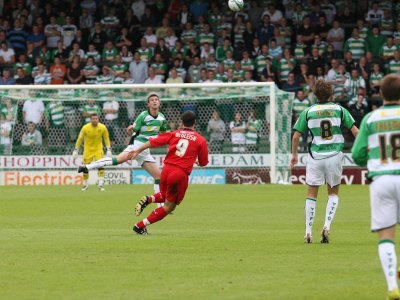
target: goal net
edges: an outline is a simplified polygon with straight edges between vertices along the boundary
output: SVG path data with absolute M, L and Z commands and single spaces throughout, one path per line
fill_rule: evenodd
M 224 183 L 245 183 L 288 182 L 290 174 L 289 165 L 289 156 L 291 149 L 292 106 L 293 94 L 279 91 L 273 83 L 248 82 L 215 84 L 206 83 L 196 84 L 126 85 L 60 85 L 38 86 L 0 86 L 0 107 L 1 129 L 0 154 L 0 172 L 8 170 L 49 169 L 57 170 L 74 169 L 82 161 L 71 157 L 81 127 L 88 122 L 92 113 L 98 113 L 100 120 L 109 130 L 113 154 L 117 155 L 126 147 L 130 139 L 126 129 L 142 111 L 147 109 L 147 96 L 149 92 L 156 92 L 161 98 L 161 111 L 166 117 L 170 130 L 179 129 L 181 112 L 193 110 L 197 116 L 196 130 L 207 138 L 210 154 L 210 164 L 205 170 L 222 170 L 225 174 Z M 150 150 L 161 167 L 166 151 L 165 147 Z M 126 169 L 139 168 L 133 161 L 117 167 Z

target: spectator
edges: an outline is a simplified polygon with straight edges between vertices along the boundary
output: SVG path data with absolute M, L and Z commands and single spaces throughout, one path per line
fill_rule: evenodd
M 288 77 L 288 78 L 287 82 L 283 83 L 282 88 L 282 90 L 289 92 L 295 92 L 300 89 L 300 85 L 295 81 L 295 75 L 293 72 L 289 72 Z
M 66 24 L 61 27 L 61 36 L 65 47 L 68 48 L 69 48 L 76 35 L 77 29 L 76 25 L 72 24 L 72 17 L 70 16 L 66 16 L 65 20 L 66 22 Z
M 204 67 L 201 62 L 201 60 L 199 56 L 195 56 L 194 59 L 193 64 L 189 67 L 188 72 L 188 81 L 191 83 L 198 83 L 200 79 L 200 70 Z
M 302 21 L 302 25 L 298 28 L 297 33 L 297 34 L 302 36 L 302 39 L 305 44 L 309 47 L 313 44 L 314 40 L 315 33 L 315 29 L 311 27 L 311 24 L 309 16 L 305 16 Z
M 122 83 L 128 78 L 130 78 L 130 74 L 129 74 L 127 65 L 122 62 L 122 59 L 120 55 L 118 54 L 116 57 L 116 59 L 115 64 L 112 65 L 110 71 L 114 79 L 113 83 L 118 84 Z
M 389 9 L 386 9 L 382 12 L 384 13 L 383 18 L 379 21 L 379 25 L 381 30 L 381 34 L 385 36 L 386 37 L 392 36 L 393 35 L 394 25 L 393 18 Z
M 360 38 L 359 33 L 358 27 L 354 27 L 352 33 L 352 37 L 351 37 L 345 42 L 344 47 L 344 52 L 350 51 L 352 53 L 352 57 L 357 61 L 363 56 L 365 55 L 366 49 L 366 43 L 364 39 Z
M 367 13 L 366 21 L 368 21 L 371 25 L 378 24 L 383 18 L 384 14 L 382 10 L 378 8 L 380 7 L 379 6 L 378 2 L 373 2 L 372 7 Z
M 169 22 L 168 18 L 164 17 L 162 20 L 162 24 L 160 28 L 159 26 L 156 31 L 156 35 L 157 39 L 165 38 L 167 34 L 167 32 L 171 27 L 169 26 Z
M 23 67 L 17 67 L 16 71 L 16 75 L 14 76 L 15 82 L 18 85 L 27 85 L 32 84 L 32 80 L 31 76 L 27 76 L 22 68 Z
M 83 73 L 85 77 L 85 82 L 88 84 L 95 84 L 96 82 L 97 75 L 99 71 L 99 69 L 97 65 L 95 63 L 93 58 L 89 56 L 83 69 Z
M 270 40 L 270 44 L 268 52 L 269 56 L 270 56 L 274 59 L 279 60 L 282 56 L 282 51 L 283 53 L 281 46 L 278 45 L 276 40 L 275 38 L 271 38 Z
M 355 103 L 351 103 L 349 106 L 349 111 L 350 113 L 353 117 L 355 121 L 355 126 L 359 127 L 363 118 L 367 113 L 368 111 L 368 107 L 366 103 L 365 104 L 366 101 L 362 92 L 361 92 L 357 94 L 357 100 Z
M 144 28 L 151 27 L 155 27 L 157 23 L 157 19 L 153 13 L 150 7 L 146 7 L 144 13 L 143 17 L 141 19 L 141 27 Z
M 23 119 L 25 124 L 27 124 L 31 122 L 37 125 L 41 124 L 43 120 L 44 112 L 45 110 L 43 102 L 40 100 L 29 100 L 31 99 L 24 101 L 23 110 Z
M 51 145 L 56 145 L 60 146 L 64 145 L 66 137 L 65 126 L 65 109 L 62 101 L 53 100 L 46 105 L 45 112 L 46 126 L 46 130 L 49 134 L 48 139 L 48 143 Z
M 81 30 L 83 37 L 87 39 L 89 37 L 90 31 L 93 28 L 94 24 L 94 20 L 93 15 L 89 14 L 89 10 L 85 8 L 83 10 L 82 8 L 82 13 L 80 17 L 79 18 L 79 29 Z
M 146 47 L 152 48 L 153 49 L 156 47 L 157 43 L 157 36 L 154 34 L 153 29 L 151 26 L 148 26 L 144 35 L 143 36 L 146 41 Z
M 66 66 L 62 64 L 60 59 L 59 57 L 55 57 L 54 60 L 54 66 L 53 64 L 50 68 L 51 82 L 49 83 L 54 84 L 64 84 L 64 81 L 67 70 Z
M 380 31 L 378 26 L 373 26 L 372 28 L 372 32 L 367 38 L 367 43 L 369 47 L 369 51 L 371 51 L 373 55 L 374 58 L 378 58 L 381 50 L 386 40 L 384 36 L 380 34 Z
M 149 67 L 148 70 L 149 77 L 145 80 L 145 84 L 161 84 L 162 82 L 160 78 L 156 76 L 156 72 L 154 68 L 153 67 Z
M 387 73 L 390 74 L 399 74 L 400 76 L 400 53 L 399 51 L 395 51 L 394 53 L 394 57 L 393 59 L 389 61 L 387 68 Z
M 246 138 L 245 134 L 246 130 L 246 123 L 242 120 L 242 116 L 240 112 L 236 112 L 235 115 L 234 120 L 230 122 L 229 129 L 230 127 L 231 135 L 231 143 L 233 144 L 232 151 L 235 152 L 244 152 L 245 150 Z
M 136 83 L 141 84 L 145 83 L 145 82 L 148 77 L 148 66 L 147 62 L 142 60 L 140 52 L 136 51 L 134 55 L 134 61 L 131 62 L 129 66 L 129 70 L 131 77 L 134 81 Z
M 96 84 L 112 84 L 114 81 L 114 77 L 111 73 L 111 70 L 109 66 L 103 65 L 101 70 L 101 74 L 98 74 L 96 78 Z
M 263 23 L 257 28 L 256 35 L 260 42 L 260 44 L 268 44 L 270 38 L 273 37 L 274 30 L 274 26 L 271 24 L 270 23 L 270 18 L 268 14 L 265 14 L 263 18 Z
M 11 146 L 11 138 L 12 126 L 11 122 L 6 119 L 5 115 L 1 114 L 0 115 L 0 155 L 8 155 L 10 154 Z
M 317 69 L 320 68 L 324 68 L 325 66 L 325 61 L 319 56 L 319 52 L 317 48 L 312 48 L 311 52 L 311 56 L 308 60 L 307 65 L 308 63 L 309 72 L 314 75 L 317 75 Z
M 89 100 L 81 109 L 82 115 L 84 119 L 85 124 L 89 122 L 90 122 L 90 118 L 92 114 L 96 114 L 99 116 L 101 116 L 101 109 L 99 105 L 93 100 Z
M 266 63 L 264 68 L 261 74 L 261 81 L 266 82 L 268 77 L 271 77 L 277 80 L 277 71 L 275 67 L 273 66 L 272 61 L 272 57 L 268 56 L 267 56 L 266 60 L 265 58 Z
M 207 13 L 208 7 L 208 5 L 201 0 L 196 0 L 192 2 L 190 6 L 190 12 L 192 13 L 194 20 L 194 22 L 198 22 L 199 17 L 201 16 L 205 17 Z
M 279 83 L 283 83 L 287 81 L 289 72 L 290 72 L 295 68 L 296 64 L 296 63 L 295 59 L 291 56 L 290 49 L 286 48 L 284 51 L 284 57 L 279 60 L 278 67 L 278 71 Z
M 28 34 L 22 27 L 20 19 L 16 18 L 14 21 L 14 28 L 8 31 L 7 36 L 11 46 L 15 52 L 17 55 L 26 51 L 26 44 L 28 36 Z
M 121 57 L 122 62 L 129 65 L 133 60 L 134 57 L 132 53 L 125 44 L 124 46 L 121 47 L 121 50 L 119 54 Z
M 296 28 L 297 29 L 301 26 L 303 19 L 307 14 L 307 12 L 303 10 L 302 4 L 298 2 L 295 7 L 295 11 L 293 12 L 292 19 L 293 24 Z
M 370 95 L 373 96 L 378 96 L 380 91 L 380 82 L 384 76 L 385 75 L 381 72 L 380 67 L 378 63 L 374 63 L 373 66 L 372 71 L 369 77 L 369 87 Z
M 36 50 L 40 49 L 41 46 L 44 45 L 46 40 L 44 34 L 39 32 L 39 26 L 36 24 L 35 23 L 32 27 L 32 33 L 28 35 L 27 39 L 27 43 L 29 43 L 33 44 L 34 49 Z
M 89 43 L 88 47 L 88 51 L 85 54 L 85 60 L 87 61 L 89 57 L 93 58 L 93 59 L 96 64 L 100 63 L 101 57 L 100 53 L 97 50 L 94 43 Z
M 45 67 L 41 62 L 38 66 L 38 70 L 36 75 L 34 77 L 34 84 L 37 85 L 45 85 L 50 84 L 52 78 L 50 74 L 46 71 Z M 32 74 L 34 74 L 33 72 Z
M 141 60 L 148 63 L 152 60 L 153 54 L 153 49 L 148 47 L 147 46 L 147 42 L 145 38 L 143 37 L 140 41 L 140 46 L 136 51 L 140 54 L 141 58 Z
M 336 14 L 336 8 L 334 4 L 332 4 L 330 0 L 322 0 L 321 7 L 321 11 L 326 15 L 327 23 L 330 24 L 332 23 L 333 19 Z
M 342 51 L 344 42 L 345 34 L 344 30 L 340 27 L 340 25 L 339 21 L 335 20 L 334 22 L 333 20 L 333 27 L 328 31 L 327 38 L 328 43 L 333 45 L 334 50 L 340 52 Z
M 178 76 L 177 70 L 174 68 L 173 68 L 170 70 L 169 77 L 166 82 L 168 84 L 182 84 L 183 82 L 182 78 Z M 170 96 L 179 97 L 181 94 L 182 89 L 180 88 L 170 88 L 169 91 Z
M 90 36 L 89 41 L 94 44 L 96 50 L 102 53 L 104 46 L 108 39 L 107 35 L 104 31 L 100 22 L 95 22 L 95 27 L 93 32 Z
M 220 153 L 221 147 L 221 145 L 224 141 L 224 137 L 226 132 L 226 128 L 225 124 L 222 119 L 221 121 L 220 115 L 218 111 L 214 111 L 211 118 L 208 123 L 207 128 L 206 130 L 209 135 L 209 144 L 210 152 L 213 153 Z
M 158 41 L 158 45 L 155 47 L 154 52 L 155 60 L 158 53 L 159 54 L 161 55 L 161 58 L 164 63 L 168 63 L 170 59 L 171 54 L 167 46 L 166 46 L 164 38 L 160 38 Z
M 146 6 L 143 0 L 134 0 L 132 4 L 131 8 L 138 20 L 141 20 L 144 14 L 144 13 Z
M 79 43 L 75 42 L 72 45 L 71 50 L 69 54 L 69 58 L 68 61 L 71 62 L 73 58 L 73 57 L 78 56 L 80 59 L 80 61 L 84 61 L 86 55 L 83 49 L 80 49 L 80 47 Z
M 0 64 L 11 65 L 15 63 L 15 53 L 13 49 L 12 48 L 8 48 L 7 42 L 3 41 L 1 44 L 0 55 Z
M 84 75 L 81 64 L 80 63 L 80 57 L 78 56 L 74 56 L 70 65 L 67 70 L 67 75 L 66 73 L 68 83 L 73 84 L 78 84 L 82 83 L 84 76 Z
M 50 17 L 50 24 L 47 24 L 44 29 L 44 33 L 46 37 L 47 42 L 47 46 L 49 49 L 53 49 L 57 47 L 57 42 L 60 40 L 61 36 L 62 27 L 56 23 L 56 16 L 54 15 Z
M 116 9 L 113 5 L 110 8 L 104 15 L 100 22 L 102 24 L 105 31 L 109 39 L 115 39 L 119 25 L 120 25 L 120 21 L 116 14 L 117 14 Z
M 394 40 L 393 36 L 388 36 L 386 40 L 386 42 L 381 49 L 379 56 L 381 58 L 387 63 L 388 62 L 392 59 L 394 58 L 394 52 L 399 50 L 399 48 L 398 46 L 394 44 Z
M 262 121 L 256 118 L 253 111 L 252 110 L 249 114 L 248 119 L 246 125 L 246 131 L 245 135 L 246 141 L 247 151 L 251 152 L 255 152 L 257 150 L 257 146 L 259 142 L 260 137 L 260 133 L 262 125 Z
M 352 98 L 356 95 L 359 88 L 363 88 L 364 89 L 366 88 L 366 84 L 364 79 L 360 76 L 357 70 L 358 69 L 352 69 L 351 72 L 351 77 L 347 79 L 344 85 L 348 95 L 348 98 Z
M 121 29 L 121 33 L 116 39 L 115 44 L 118 49 L 121 49 L 124 45 L 127 49 L 133 45 L 133 39 L 134 39 L 130 34 L 127 27 L 122 27 Z
M 42 134 L 36 128 L 36 127 L 35 123 L 31 122 L 29 122 L 28 125 L 28 131 L 24 133 L 21 140 L 21 144 L 25 146 L 42 145 Z
M 55 48 L 52 52 L 52 60 L 54 60 L 54 57 L 58 56 L 60 59 L 62 63 L 66 63 L 70 54 L 69 55 L 69 51 L 65 49 L 62 39 L 57 42 L 57 48 Z
M 102 62 L 105 63 L 114 63 L 115 61 L 116 56 L 118 53 L 118 51 L 116 47 L 115 49 L 113 42 L 109 40 L 105 45 L 105 46 L 102 53 Z
M 0 79 L 0 85 L 15 85 L 16 81 L 15 80 L 11 75 L 11 73 L 9 69 L 3 69 L 3 73 L 1 78 Z
M 345 64 L 346 70 L 347 72 L 351 72 L 352 69 L 356 68 L 356 62 L 353 58 L 353 56 L 352 52 L 348 51 L 344 53 L 344 59 L 343 63 Z
M 119 103 L 112 98 L 111 92 L 108 96 L 107 100 L 103 105 L 103 110 L 102 110 L 104 117 L 106 127 L 110 130 L 111 140 L 114 140 L 114 128 L 120 127 L 119 126 L 118 120 L 119 114 Z

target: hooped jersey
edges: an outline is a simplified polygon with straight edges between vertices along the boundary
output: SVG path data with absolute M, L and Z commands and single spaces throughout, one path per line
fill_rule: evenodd
M 366 115 L 362 121 L 358 135 L 352 149 L 352 156 L 356 164 L 363 166 L 368 165 L 368 178 L 372 178 L 376 176 L 388 174 L 396 175 L 400 175 L 400 105 L 385 105 Z
M 309 149 L 311 156 L 315 159 L 324 159 L 335 155 L 343 150 L 344 146 L 344 139 L 341 128 L 343 126 L 350 130 L 355 122 L 349 111 L 335 103 L 328 102 L 323 104 L 316 104 L 304 110 L 301 114 L 294 126 L 294 130 L 303 133 L 307 130 L 310 130 L 312 136 L 312 140 Z
M 133 130 L 134 132 L 130 142 L 130 144 L 133 144 L 133 141 L 136 140 L 144 143 L 148 141 L 150 137 L 154 137 L 163 132 L 167 131 L 168 127 L 165 116 L 159 112 L 157 116 L 153 116 L 147 111 L 143 111 L 136 119 L 133 125 L 134 126 Z

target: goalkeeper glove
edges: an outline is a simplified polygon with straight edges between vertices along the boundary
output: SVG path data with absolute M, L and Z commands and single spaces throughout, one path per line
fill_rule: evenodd
M 72 156 L 74 159 L 78 157 L 78 149 L 74 149 L 73 154 L 72 152 Z
M 112 152 L 110 147 L 108 147 L 107 150 L 106 155 L 107 157 L 111 157 L 112 156 Z

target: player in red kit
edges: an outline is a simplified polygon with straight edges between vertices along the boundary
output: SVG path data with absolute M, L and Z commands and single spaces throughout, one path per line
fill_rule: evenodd
M 166 215 L 170 213 L 180 204 L 184 197 L 188 184 L 189 176 L 196 162 L 201 166 L 206 166 L 208 163 L 208 150 L 205 138 L 194 130 L 195 120 L 195 115 L 192 111 L 188 111 L 182 114 L 182 129 L 161 134 L 154 138 L 150 138 L 150 140 L 135 150 L 130 152 L 129 158 L 133 159 L 141 152 L 150 147 L 156 147 L 168 144 L 168 151 L 164 161 L 164 166 L 161 173 L 160 184 L 160 192 L 150 196 L 144 196 L 135 207 L 135 213 L 138 217 L 146 206 L 151 203 L 164 203 L 164 206 L 157 208 L 146 218 L 134 225 L 133 230 L 138 234 L 148 234 L 146 226 L 162 220 Z

